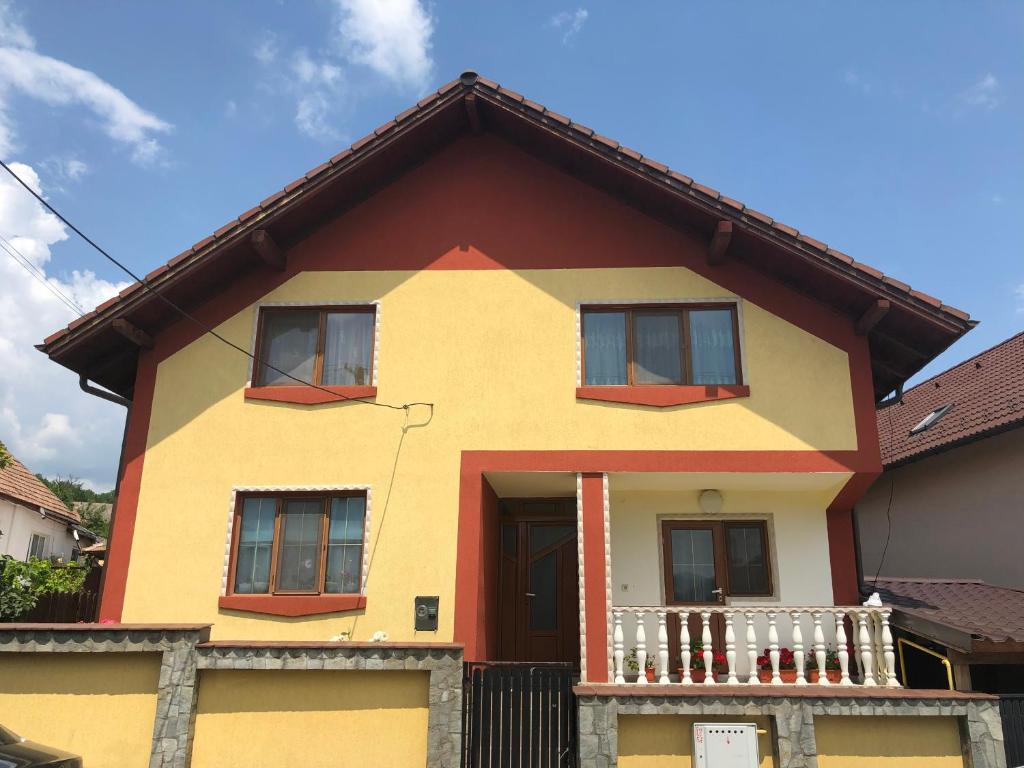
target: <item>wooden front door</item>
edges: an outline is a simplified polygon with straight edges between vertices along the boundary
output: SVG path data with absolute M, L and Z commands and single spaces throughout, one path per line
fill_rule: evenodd
M 578 567 L 576 509 L 576 499 L 554 499 L 550 500 L 504 500 L 500 542 L 499 616 L 500 620 L 499 644 L 502 661 L 579 663 Z

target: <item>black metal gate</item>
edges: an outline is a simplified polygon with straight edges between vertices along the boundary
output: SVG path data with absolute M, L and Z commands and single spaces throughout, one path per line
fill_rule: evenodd
M 1024 765 L 1024 694 L 1017 694 L 1013 695 L 1001 695 L 999 706 L 1002 723 L 1006 758 L 1008 768 Z
M 478 662 L 465 664 L 463 727 L 463 768 L 571 768 L 576 765 L 577 739 L 577 714 L 575 697 L 572 690 L 576 672 L 572 663 L 533 663 Z

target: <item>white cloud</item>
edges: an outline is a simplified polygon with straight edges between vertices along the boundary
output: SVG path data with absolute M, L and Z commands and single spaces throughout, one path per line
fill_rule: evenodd
M 5 0 L 0 0 L 0 45 L 22 48 L 35 48 L 35 41 L 22 25 L 10 3 Z
M 238 108 L 237 103 L 233 100 L 229 100 L 225 103 L 224 110 L 224 115 L 229 118 L 232 118 L 236 116 Z
M 987 73 L 971 86 L 961 93 L 960 98 L 961 102 L 967 106 L 988 110 L 995 109 L 1001 102 L 1000 84 L 995 76 L 991 73 Z
M 547 24 L 551 27 L 562 32 L 562 40 L 563 44 L 568 44 L 582 29 L 588 18 L 589 14 L 587 10 L 581 7 L 572 12 L 568 11 L 562 11 L 551 18 Z
M 433 63 L 430 53 L 435 22 L 420 0 L 335 0 L 339 12 L 338 31 L 343 54 L 351 62 L 367 66 L 397 85 L 420 89 L 426 88 L 432 75 Z
M 49 361 L 32 346 L 75 317 L 71 310 L 5 252 L 0 251 L 0 439 L 33 470 L 49 475 L 60 474 L 88 478 L 107 489 L 113 486 L 124 409 L 79 392 L 74 374 Z M 69 238 L 63 224 L 34 200 L 18 183 L 5 174 L 0 177 L 0 235 L 41 273 L 48 282 L 83 307 L 93 307 L 123 288 L 126 283 L 111 283 L 88 271 L 73 271 L 68 275 L 55 275 L 48 272 L 52 246 Z M 12 169 L 36 191 L 42 193 L 39 176 L 31 166 L 12 162 Z
M 277 58 L 279 51 L 279 47 L 276 36 L 268 32 L 258 41 L 253 51 L 253 57 L 262 64 L 267 65 L 273 63 Z

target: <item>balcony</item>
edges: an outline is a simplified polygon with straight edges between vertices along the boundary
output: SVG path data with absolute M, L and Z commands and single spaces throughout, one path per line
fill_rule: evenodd
M 901 687 L 895 673 L 895 657 L 889 621 L 890 607 L 842 606 L 701 606 L 617 606 L 611 612 L 613 680 L 615 684 L 705 685 L 817 685 Z M 653 681 L 643 672 L 653 663 Z M 832 676 L 816 671 L 831 668 Z

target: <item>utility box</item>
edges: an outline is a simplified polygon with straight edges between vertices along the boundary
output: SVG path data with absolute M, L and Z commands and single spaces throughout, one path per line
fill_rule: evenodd
M 438 631 L 438 618 L 439 596 L 416 596 L 414 606 L 414 627 L 415 631 Z
M 758 768 L 759 764 L 757 733 L 757 726 L 752 723 L 694 723 L 693 728 L 694 764 L 697 768 Z

